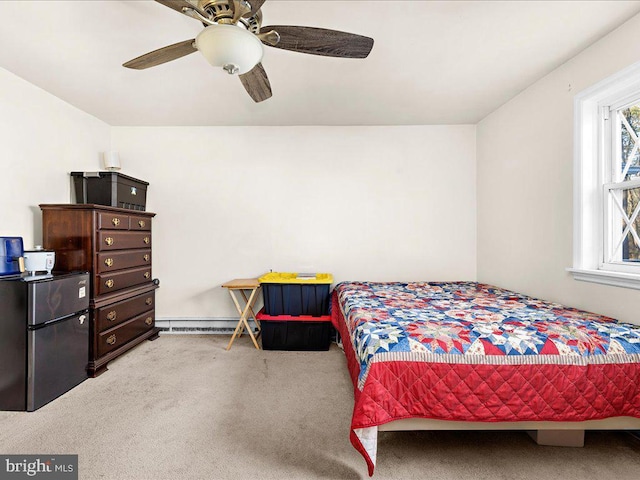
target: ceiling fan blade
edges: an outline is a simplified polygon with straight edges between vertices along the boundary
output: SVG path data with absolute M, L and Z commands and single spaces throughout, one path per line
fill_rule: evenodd
M 158 49 L 138 57 L 123 64 L 124 67 L 140 70 L 159 65 L 182 57 L 197 51 L 197 50 L 194 46 L 194 39 L 192 39 Z
M 248 13 L 243 16 L 245 17 L 251 17 L 255 15 L 265 2 L 267 0 L 247 0 L 248 2 L 251 6 L 251 11 Z
M 348 58 L 366 58 L 372 49 L 374 40 L 368 37 L 350 33 L 319 28 L 298 26 L 266 26 L 261 28 L 261 32 L 276 31 L 280 36 L 280 41 L 275 45 L 267 44 L 281 49 L 324 56 Z
M 268 99 L 272 96 L 272 92 L 269 80 L 265 71 L 261 63 L 258 63 L 251 71 L 239 76 L 242 84 L 253 100 L 258 103 Z
M 186 0 L 154 0 L 157 2 L 172 9 L 181 13 L 185 13 L 184 10 L 185 8 L 193 10 L 205 17 L 207 17 L 207 14 L 203 12 L 194 5 Z

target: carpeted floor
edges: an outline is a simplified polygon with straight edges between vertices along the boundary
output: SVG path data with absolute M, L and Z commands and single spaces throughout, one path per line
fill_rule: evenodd
M 368 478 L 365 463 L 348 441 L 352 403 L 352 389 L 341 350 L 334 346 L 329 352 L 282 352 L 254 350 L 246 336 L 237 341 L 229 352 L 224 350 L 229 336 L 203 335 L 164 335 L 154 342 L 146 342 L 110 364 L 108 372 L 95 379 L 91 379 L 34 413 L 0 412 L 0 454 L 79 454 L 79 479 L 297 479 L 327 478 L 338 479 Z M 585 448 L 539 447 L 524 432 L 380 432 L 376 479 L 551 479 L 574 480 L 591 478 L 624 480 L 640 478 L 640 440 L 622 432 L 587 432 Z

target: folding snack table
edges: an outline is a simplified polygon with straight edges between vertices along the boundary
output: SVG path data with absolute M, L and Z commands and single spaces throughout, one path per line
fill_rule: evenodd
M 260 349 L 256 339 L 248 323 L 248 318 L 253 318 L 259 331 L 261 330 L 260 324 L 253 310 L 253 306 L 257 298 L 261 286 L 258 279 L 255 278 L 251 279 L 234 279 L 222 285 L 223 288 L 227 288 L 235 305 L 240 317 L 234 332 L 225 350 L 230 349 L 236 337 L 241 336 L 244 329 L 246 328 L 251 338 L 256 349 Z M 246 304 L 243 309 L 240 303 L 234 292 L 239 291 Z M 251 292 L 247 298 L 246 291 Z

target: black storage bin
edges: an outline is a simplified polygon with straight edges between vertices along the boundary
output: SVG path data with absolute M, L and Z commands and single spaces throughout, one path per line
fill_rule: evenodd
M 298 317 L 280 316 L 270 316 L 260 313 L 257 317 L 261 324 L 261 334 L 262 346 L 264 350 L 309 351 L 325 351 L 329 349 L 331 341 L 331 336 L 333 328 L 329 316 L 317 317 L 310 320 L 308 316 L 303 322 Z M 279 319 L 274 321 L 275 317 Z
M 149 183 L 115 172 L 71 172 L 75 195 L 75 204 L 96 204 L 142 211 L 146 211 L 146 194 Z
M 294 316 L 305 315 L 318 317 L 329 314 L 330 296 L 330 284 L 276 284 L 262 283 L 263 296 L 264 302 L 264 313 L 268 315 L 290 315 Z

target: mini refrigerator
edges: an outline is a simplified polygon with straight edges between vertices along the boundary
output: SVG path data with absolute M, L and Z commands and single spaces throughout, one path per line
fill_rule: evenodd
M 78 272 L 28 277 L 24 275 L 0 278 L 0 410 L 34 411 L 63 394 L 86 379 L 89 347 L 89 273 Z

